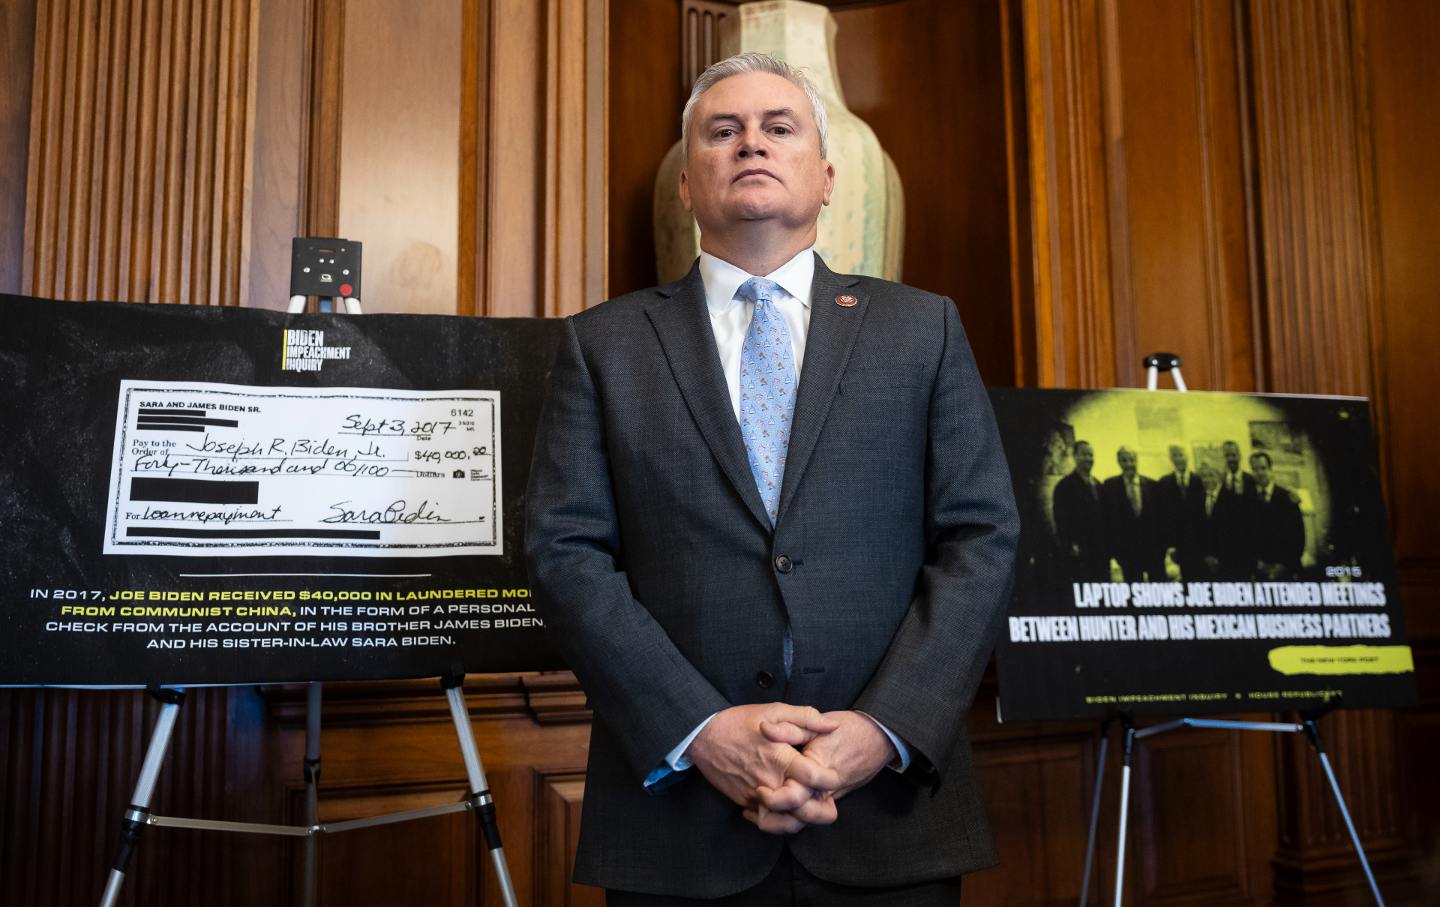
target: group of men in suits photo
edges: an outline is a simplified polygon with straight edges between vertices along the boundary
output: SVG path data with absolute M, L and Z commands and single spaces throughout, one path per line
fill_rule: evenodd
M 1157 480 L 1140 473 L 1138 454 L 1130 447 L 1120 446 L 1115 454 L 1120 473 L 1100 481 L 1093 473 L 1095 454 L 1089 441 L 1077 440 L 1072 446 L 1074 469 L 1055 485 L 1052 501 L 1057 544 L 1076 581 L 1103 581 L 1111 579 L 1116 568 L 1125 582 L 1285 580 L 1298 576 L 1306 543 L 1304 523 L 1297 494 L 1274 481 L 1272 456 L 1262 449 L 1251 452 L 1244 470 L 1239 443 L 1229 439 L 1222 444 L 1223 468 L 1207 463 L 1192 470 L 1185 446 L 1173 443 L 1167 448 L 1172 469 Z M 1167 570 L 1167 556 L 1179 575 Z

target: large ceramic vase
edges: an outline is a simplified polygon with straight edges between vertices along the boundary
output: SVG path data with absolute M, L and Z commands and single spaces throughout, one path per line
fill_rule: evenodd
M 804 71 L 824 100 L 828 116 L 828 156 L 837 171 L 830 205 L 821 211 L 816 248 L 832 271 L 856 273 L 896 280 L 900 278 L 904 220 L 903 192 L 896 169 L 869 126 L 846 108 L 837 75 L 834 42 L 837 26 L 827 7 L 798 0 L 767 0 L 740 5 L 737 14 L 722 20 L 719 44 L 722 57 L 741 52 L 763 52 L 783 59 Z M 658 277 L 663 284 L 684 276 L 699 253 L 699 232 L 694 220 L 678 199 L 678 178 L 684 162 L 679 142 L 667 153 L 657 175 L 654 199 L 655 234 Z

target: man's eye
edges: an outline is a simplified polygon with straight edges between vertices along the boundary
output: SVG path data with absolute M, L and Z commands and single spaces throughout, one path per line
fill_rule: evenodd
M 729 138 L 735 134 L 735 130 L 728 127 L 717 129 L 714 134 L 716 138 Z
M 782 125 L 772 126 L 771 132 L 777 135 L 788 135 L 792 133 L 790 127 Z

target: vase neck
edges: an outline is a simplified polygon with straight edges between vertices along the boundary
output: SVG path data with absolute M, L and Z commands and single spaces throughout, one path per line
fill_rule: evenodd
M 799 0 L 768 0 L 740 5 L 737 15 L 723 20 L 721 46 L 725 56 L 740 52 L 759 52 L 778 57 L 803 70 L 826 103 L 844 108 L 845 104 L 834 62 L 834 37 L 837 26 L 828 8 Z

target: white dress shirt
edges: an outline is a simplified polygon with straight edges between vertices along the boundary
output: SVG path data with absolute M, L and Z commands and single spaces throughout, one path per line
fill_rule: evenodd
M 735 298 L 739 287 L 755 276 L 702 250 L 699 265 L 712 327 L 734 412 L 739 420 L 739 375 L 743 343 L 753 316 L 754 302 Z M 808 330 L 815 263 L 813 247 L 809 246 L 772 273 L 764 276 L 778 285 L 783 292 L 773 302 L 785 321 L 791 337 L 797 383 L 801 374 Z

